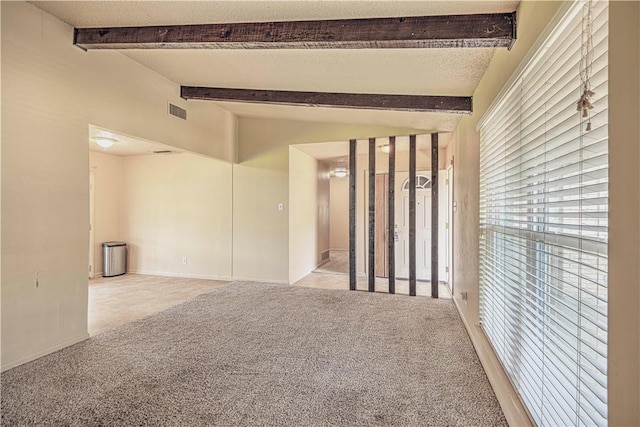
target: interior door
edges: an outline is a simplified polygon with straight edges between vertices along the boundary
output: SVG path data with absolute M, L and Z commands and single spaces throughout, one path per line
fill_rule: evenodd
M 430 280 L 431 256 L 431 190 L 429 182 L 430 172 L 426 171 L 417 171 L 416 188 L 416 280 Z M 408 172 L 396 172 L 396 204 L 395 208 L 396 224 L 396 277 L 404 279 L 409 278 L 409 209 Z

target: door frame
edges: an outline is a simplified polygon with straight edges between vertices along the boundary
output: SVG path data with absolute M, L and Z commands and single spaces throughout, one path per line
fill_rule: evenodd
M 89 258 L 88 275 L 89 279 L 93 279 L 95 276 L 95 209 L 95 191 L 96 167 L 91 167 L 89 175 Z
M 431 252 L 431 245 L 427 249 L 419 241 L 420 234 L 418 229 L 425 229 L 419 226 L 418 217 L 424 218 L 431 215 L 430 205 L 431 193 L 431 188 L 417 188 L 420 180 L 419 177 L 423 177 L 430 181 L 431 179 L 431 170 L 416 170 L 416 206 L 421 201 L 425 202 L 427 197 L 430 201 L 424 205 L 422 210 L 416 209 L 416 281 L 426 283 L 430 282 L 431 255 L 429 256 L 428 263 L 422 268 L 430 270 L 426 275 L 419 273 L 418 261 L 421 256 Z M 408 184 L 409 178 L 408 179 L 409 172 L 405 170 L 396 171 L 395 208 L 395 216 L 396 222 L 395 226 L 402 225 L 403 221 L 408 220 L 408 190 L 403 190 L 405 184 Z M 405 227 L 394 227 L 396 234 L 399 228 L 403 228 L 407 231 L 406 240 L 399 239 L 396 244 L 396 278 L 400 280 L 409 280 L 409 274 L 405 276 L 399 272 L 406 266 L 408 272 L 409 266 L 397 258 L 403 259 L 405 255 L 408 257 L 408 230 L 409 224 Z M 431 239 L 431 231 L 430 233 L 431 222 L 429 221 L 429 231 L 426 238 Z M 418 215 L 420 211 L 425 215 Z M 407 202 L 407 208 L 404 207 Z M 406 173 L 407 177 L 403 177 Z
M 448 285 L 452 295 L 454 292 L 454 215 L 456 206 L 454 200 L 454 159 L 452 158 L 447 168 L 447 181 L 448 203 L 448 213 L 447 217 L 448 229 L 447 238 L 448 242 L 447 249 L 447 266 L 449 270 L 448 273 Z

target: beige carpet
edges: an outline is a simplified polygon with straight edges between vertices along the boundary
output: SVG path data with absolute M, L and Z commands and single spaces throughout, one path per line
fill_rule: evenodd
M 88 340 L 1 374 L 2 425 L 144 425 L 155 426 L 254 425 L 313 426 L 335 425 L 462 426 L 503 426 L 507 424 L 464 328 L 451 301 L 380 294 L 234 282 L 152 316 L 106 331 Z

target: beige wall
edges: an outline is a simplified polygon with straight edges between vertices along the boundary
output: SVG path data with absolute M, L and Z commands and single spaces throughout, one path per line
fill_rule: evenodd
M 122 157 L 91 151 L 90 156 L 90 166 L 95 174 L 95 190 L 94 249 L 97 275 L 102 273 L 101 242 L 119 240 L 127 242 L 129 248 L 128 271 L 132 273 L 185 277 L 227 279 L 231 278 L 231 239 L 232 219 L 231 202 L 232 190 L 231 179 L 232 167 L 230 163 L 188 153 L 176 155 L 149 155 Z M 187 257 L 187 264 L 182 264 L 182 257 Z
M 129 271 L 135 273 L 168 276 L 221 279 L 228 279 L 232 276 L 231 267 L 232 213 L 232 167 L 230 163 L 186 153 L 171 155 L 154 155 L 130 156 L 123 159 L 123 178 L 121 220 L 122 237 L 129 245 Z M 187 264 L 182 264 L 182 257 L 187 257 Z
M 289 210 L 289 282 L 294 283 L 305 276 L 317 266 L 317 225 L 318 221 L 317 212 L 317 188 L 318 162 L 312 157 L 293 147 L 289 147 L 289 196 L 288 200 Z
M 337 177 L 330 177 L 330 248 L 333 250 L 348 250 L 349 244 L 349 181 L 348 177 L 339 178 Z
M 98 277 L 104 272 L 103 266 L 101 242 L 123 240 L 120 223 L 121 203 L 123 184 L 123 157 L 91 151 L 89 155 L 91 172 L 92 170 L 95 178 L 94 185 L 94 244 L 93 248 L 94 260 L 94 274 Z
M 309 274 L 319 264 L 322 251 L 328 250 L 328 171 L 327 166 L 294 147 L 289 147 L 289 154 L 289 242 L 289 283 L 294 283 Z
M 288 214 L 289 210 L 288 201 L 288 153 L 289 147 L 285 145 L 276 148 L 253 159 L 233 165 L 233 274 L 236 279 L 288 283 Z M 278 211 L 278 203 L 284 203 L 284 211 Z
M 72 45 L 73 28 L 25 2 L 2 2 L 2 166 L 2 246 L 1 289 L 2 343 L 1 357 L 3 370 L 83 339 L 87 338 L 87 277 L 89 229 L 89 170 L 88 123 L 144 138 L 230 160 L 234 155 L 235 117 L 211 103 L 185 102 L 180 99 L 178 86 L 117 52 L 84 52 Z M 167 100 L 189 109 L 189 120 L 183 121 L 167 115 Z
M 609 424 L 613 426 L 626 425 L 640 425 L 640 354 L 639 350 L 640 342 L 639 314 L 640 310 L 640 252 L 638 239 L 630 237 L 640 234 L 640 179 L 638 163 L 640 142 L 640 123 L 637 119 L 640 111 L 640 97 L 629 96 L 640 92 L 640 58 L 639 54 L 640 34 L 640 2 L 610 2 L 609 48 L 609 273 L 608 377 Z
M 328 163 L 321 161 L 317 161 L 317 166 L 318 170 L 317 177 L 317 234 L 318 238 L 317 247 L 317 264 L 320 264 L 322 260 L 322 253 L 330 250 L 330 168 Z

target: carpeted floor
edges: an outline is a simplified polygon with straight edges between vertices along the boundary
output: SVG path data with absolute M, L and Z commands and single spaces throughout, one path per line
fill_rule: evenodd
M 2 425 L 191 425 L 280 425 L 312 426 L 335 425 L 425 425 L 498 426 L 507 424 L 451 300 L 447 300 L 236 282 L 219 288 L 157 314 L 102 333 L 86 341 L 5 372 L 1 377 Z

